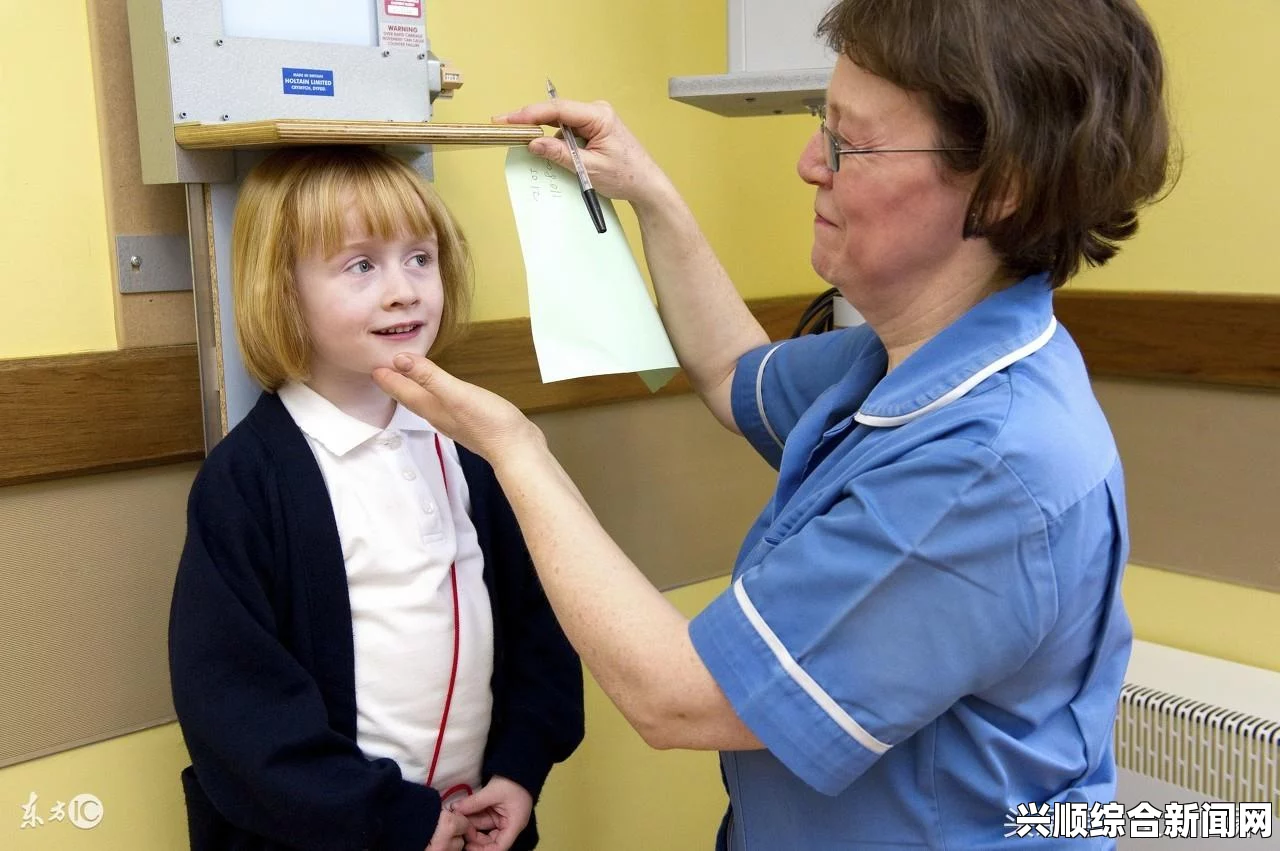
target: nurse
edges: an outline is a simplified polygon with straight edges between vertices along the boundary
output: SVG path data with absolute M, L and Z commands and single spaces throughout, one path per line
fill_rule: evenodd
M 1132 637 L 1119 592 L 1128 546 L 1121 462 L 1076 346 L 1053 314 L 1053 292 L 1085 264 L 1104 264 L 1137 229 L 1136 210 L 1160 195 L 1172 172 L 1161 53 L 1150 24 L 1133 0 L 842 0 L 819 27 L 838 56 L 820 123 L 799 159 L 798 175 L 814 189 L 812 265 L 868 319 L 865 326 L 773 344 L 750 314 L 669 180 L 606 104 L 540 103 L 507 115 L 508 122 L 569 125 L 588 141 L 582 156 L 597 190 L 634 205 L 665 324 L 693 386 L 724 427 L 745 437 L 778 472 L 777 488 L 741 547 L 729 588 L 690 623 L 672 607 L 604 533 L 534 427 L 513 406 L 414 357 L 375 374 L 383 388 L 491 463 L 518 516 L 545 590 L 569 638 L 608 696 L 654 748 L 719 749 L 730 799 L 718 849 L 1003 848 L 1018 805 L 1105 804 L 1116 796 L 1111 727 Z M 1104 829 L 1089 828 L 1090 841 L 1040 839 L 1040 847 L 1113 847 Z M 532 152 L 568 166 L 564 143 L 549 137 L 531 143 Z

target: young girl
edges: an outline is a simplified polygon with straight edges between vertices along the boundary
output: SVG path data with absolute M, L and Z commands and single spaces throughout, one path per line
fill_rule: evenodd
M 372 148 L 282 149 L 253 169 L 242 187 L 233 230 L 233 281 L 239 339 L 248 370 L 266 389 L 252 410 L 209 455 L 193 485 L 170 622 L 170 665 L 176 711 L 193 764 L 182 773 L 193 851 L 308 849 L 411 851 L 535 847 L 538 838 L 530 812 L 553 763 L 567 758 L 583 737 L 582 674 L 538 584 L 513 515 L 488 465 L 382 394 L 370 374 L 403 350 L 422 354 L 454 333 L 467 312 L 470 263 L 464 238 L 443 204 L 409 167 Z

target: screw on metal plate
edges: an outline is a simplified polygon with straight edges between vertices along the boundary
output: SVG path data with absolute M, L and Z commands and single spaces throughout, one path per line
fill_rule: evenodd
M 230 117 L 229 114 L 222 114 L 219 118 L 223 121 L 228 121 Z
M 179 112 L 177 117 L 181 120 L 184 120 L 188 117 L 188 113 L 186 112 Z
M 175 44 L 180 44 L 182 39 L 180 35 L 174 35 L 172 38 L 172 42 Z
M 220 38 L 215 41 L 215 45 L 220 47 L 224 45 L 224 40 Z
M 381 55 L 385 58 L 390 56 L 391 52 L 388 50 L 384 50 Z
M 419 60 L 423 60 L 426 58 L 426 54 L 422 53 L 421 53 L 417 55 L 417 59 Z
M 190 243 L 185 233 L 157 235 L 118 235 L 115 239 L 115 257 L 114 264 L 120 293 L 131 293 L 179 291 L 191 291 L 192 275 L 190 260 Z

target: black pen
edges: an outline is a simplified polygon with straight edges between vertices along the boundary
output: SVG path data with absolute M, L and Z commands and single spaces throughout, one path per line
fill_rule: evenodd
M 602 234 L 606 232 L 606 226 L 602 210 L 596 192 L 593 187 L 582 161 L 574 133 L 560 121 L 559 126 L 562 134 L 568 146 L 581 190 L 584 201 L 587 207 L 597 232 Z M 557 97 L 557 92 L 552 82 L 548 77 L 547 84 L 548 96 L 554 101 Z

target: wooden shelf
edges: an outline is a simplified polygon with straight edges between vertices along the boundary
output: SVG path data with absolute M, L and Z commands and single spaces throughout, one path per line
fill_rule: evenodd
M 323 120 L 308 119 L 280 119 L 249 122 L 208 124 L 196 122 L 174 125 L 176 144 L 187 150 L 208 150 L 242 148 L 259 148 L 292 145 L 329 144 L 523 145 L 543 135 L 542 127 L 534 125 L 465 124 Z

